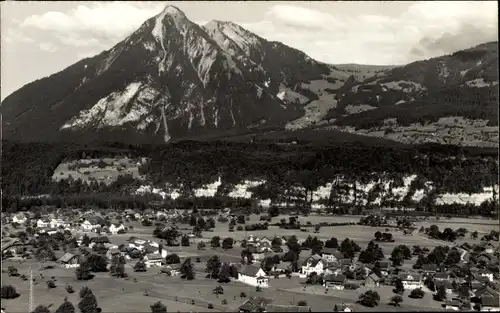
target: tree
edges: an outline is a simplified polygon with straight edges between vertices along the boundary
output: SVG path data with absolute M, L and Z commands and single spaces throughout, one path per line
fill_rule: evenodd
M 142 261 L 138 261 L 134 266 L 134 271 L 137 272 L 145 272 L 147 271 L 147 267 L 144 261 L 140 260 Z
M 88 266 L 90 271 L 95 272 L 105 272 L 109 269 L 107 269 L 108 261 L 106 257 L 102 255 L 94 254 L 89 254 L 86 259 L 83 263 L 85 263 L 87 267 Z
M 326 241 L 325 244 L 325 248 L 334 248 L 334 249 L 338 248 L 338 242 L 336 238 L 332 237 L 332 238 Z
M 167 313 L 167 307 L 161 302 L 159 301 L 150 306 L 151 310 L 151 313 Z
M 358 302 L 362 305 L 364 306 L 371 307 L 377 306 L 380 300 L 380 297 L 378 293 L 370 290 L 364 293 L 365 294 L 360 295 Z
M 14 286 L 10 285 L 6 285 L 8 286 L 2 286 L 1 289 L 1 298 L 4 299 L 14 299 L 18 297 L 19 297 L 19 295 L 16 290 Z
M 300 306 L 307 306 L 307 302 L 305 300 L 301 300 L 299 301 L 298 301 L 297 305 Z
M 474 240 L 478 238 L 478 233 L 479 232 L 476 231 L 472 232 L 470 236 L 472 240 L 473 238 Z
M 183 235 L 185 236 L 182 236 L 181 241 L 181 245 L 184 246 L 188 247 L 190 245 L 190 241 L 188 236 L 187 235 Z
M 395 306 L 398 307 L 403 300 L 403 299 L 400 295 L 396 295 L 392 297 L 390 303 Z
M 227 263 L 223 263 L 220 269 L 218 282 L 221 283 L 227 283 L 231 281 L 232 271 L 232 267 Z
M 233 244 L 234 240 L 232 238 L 228 237 L 229 238 L 225 238 L 222 243 L 222 247 L 224 250 L 231 249 L 233 248 Z
M 189 280 L 193 280 L 194 278 L 194 270 L 193 265 L 191 262 L 191 258 L 187 258 L 181 266 L 180 268 L 181 278 Z
M 375 232 L 374 236 L 376 241 L 380 241 L 382 237 L 382 233 L 380 231 L 376 231 L 378 232 Z
M 67 292 L 71 294 L 75 292 L 73 287 L 71 285 L 67 284 L 65 288 Z
M 339 311 L 338 308 L 337 304 L 335 304 L 333 310 L 334 312 L 338 312 Z
M 199 242 L 197 245 L 197 249 L 200 250 L 201 250 L 205 249 L 206 245 L 204 242 Z
M 408 297 L 416 299 L 420 299 L 424 297 L 425 293 L 421 288 L 416 288 L 418 289 L 413 289 Z
M 46 284 L 49 289 L 57 288 L 56 287 L 55 280 L 53 279 L 51 279 L 47 281 Z
M 442 301 L 446 299 L 446 292 L 445 287 L 444 285 L 440 285 L 437 290 L 437 292 L 434 297 L 435 300 L 438 301 Z
M 96 313 L 98 309 L 98 306 L 96 298 L 92 292 L 88 287 L 84 287 L 80 292 L 80 295 L 81 299 L 78 305 L 79 308 L 81 313 Z
M 91 273 L 90 268 L 86 263 L 82 263 L 75 271 L 75 273 L 77 280 L 88 280 L 92 278 L 92 274 Z
M 167 255 L 166 260 L 166 264 L 176 264 L 180 263 L 180 259 L 178 255 L 174 253 L 174 254 Z
M 112 259 L 111 268 L 110 266 L 111 275 L 122 278 L 126 276 L 125 271 L 125 265 L 126 261 L 124 257 L 120 255 L 114 255 Z
M 75 309 L 74 305 L 70 302 L 68 300 L 66 296 L 64 299 L 64 301 L 58 308 L 55 312 L 56 313 L 75 313 Z
M 205 272 L 208 273 L 209 273 L 210 278 L 218 278 L 219 273 L 221 268 L 222 263 L 217 255 L 213 255 L 207 262 Z
M 220 237 L 218 236 L 214 236 L 211 240 L 211 246 L 215 248 L 216 247 L 220 247 Z
M 321 226 L 319 224 L 315 225 L 314 229 L 315 227 L 315 232 L 318 233 L 319 233 Z
M 245 224 L 246 220 L 245 221 L 245 216 L 243 215 L 239 215 L 237 218 L 237 223 L 240 224 Z
M 11 276 L 15 277 L 19 276 L 18 270 L 17 268 L 13 266 L 9 266 L 8 269 L 8 275 Z
M 397 278 L 395 282 L 395 287 L 394 292 L 399 294 L 404 292 L 404 287 L 402 282 L 401 279 Z
M 38 305 L 34 310 L 32 313 L 50 313 L 50 311 L 47 306 L 42 305 Z

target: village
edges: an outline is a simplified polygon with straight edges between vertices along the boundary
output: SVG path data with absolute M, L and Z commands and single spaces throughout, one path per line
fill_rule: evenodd
M 103 312 L 116 310 L 145 311 L 152 305 L 166 305 L 170 311 L 207 311 L 274 312 L 407 310 L 412 311 L 459 310 L 500 311 L 498 285 L 499 268 L 498 235 L 494 221 L 484 220 L 476 226 L 472 221 L 454 221 L 468 227 L 447 228 L 454 220 L 426 220 L 390 219 L 380 216 L 324 216 L 320 215 L 298 216 L 290 215 L 274 217 L 264 214 L 235 214 L 228 210 L 176 210 L 150 209 L 141 212 L 131 209 L 107 212 L 68 210 L 50 208 L 36 212 L 2 213 L 2 308 L 4 312 L 36 311 L 39 306 L 59 305 L 64 300 L 77 304 L 81 300 L 68 291 L 91 288 L 98 299 L 97 303 Z M 116 298 L 126 294 L 134 299 L 129 307 L 110 298 L 114 290 Z

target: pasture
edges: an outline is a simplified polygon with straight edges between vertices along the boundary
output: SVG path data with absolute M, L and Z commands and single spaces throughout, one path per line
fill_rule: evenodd
M 122 158 L 83 159 L 61 162 L 54 171 L 52 178 L 53 181 L 65 180 L 71 177 L 74 179 L 80 179 L 86 182 L 97 181 L 98 183 L 102 182 L 106 184 L 110 184 L 116 180 L 118 176 L 131 175 L 135 178 L 143 179 L 143 178 L 139 173 L 139 167 L 142 161 L 138 159 L 130 159 L 126 157 Z

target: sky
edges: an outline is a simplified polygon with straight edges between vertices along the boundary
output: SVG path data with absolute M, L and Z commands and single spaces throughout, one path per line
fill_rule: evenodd
M 316 60 L 332 64 L 350 63 L 384 65 L 399 65 L 450 53 L 486 42 L 498 40 L 498 1 L 366 1 L 360 2 L 350 1 L 292 2 L 270 1 L 238 1 L 220 2 L 216 1 L 112 2 L 87 2 L 79 1 L 57 2 L 3 1 L 1 7 L 1 99 L 28 83 L 60 71 L 83 58 L 95 55 L 112 47 L 133 32 L 147 19 L 157 14 L 167 5 L 174 5 L 184 12 L 191 21 L 202 25 L 212 20 L 231 21 L 269 40 L 279 41 L 304 52 Z

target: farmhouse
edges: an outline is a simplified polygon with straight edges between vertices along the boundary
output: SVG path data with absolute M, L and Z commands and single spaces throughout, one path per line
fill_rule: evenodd
M 80 266 L 80 257 L 79 255 L 75 255 L 71 253 L 67 253 L 63 255 L 58 261 L 64 268 L 76 268 Z
M 421 269 L 423 273 L 428 274 L 432 274 L 436 273 L 436 272 L 438 268 L 437 264 L 424 264 Z
M 342 253 L 336 249 L 332 248 L 323 248 L 322 255 L 323 260 L 324 260 L 329 263 L 332 263 L 337 262 L 342 259 L 344 258 L 343 253 Z
M 69 227 L 70 225 L 70 224 L 66 222 L 61 219 L 51 219 L 49 223 L 51 228 L 57 228 L 62 226 L 63 227 Z
M 161 267 L 162 265 L 162 260 L 164 259 L 161 255 L 157 254 L 147 254 L 144 258 L 145 263 L 147 268 L 154 267 Z
M 244 265 L 238 272 L 238 280 L 243 283 L 254 286 L 268 287 L 268 278 L 264 276 L 266 275 L 262 268 L 254 265 Z
M 322 273 L 323 273 L 325 263 L 319 255 L 315 254 L 307 258 L 304 262 L 301 269 L 301 277 L 306 277 L 310 275 L 311 273 L 316 272 L 317 274 Z
M 252 297 L 244 302 L 239 308 L 239 312 L 245 313 L 250 312 L 257 312 L 265 310 L 266 305 L 271 302 L 270 300 L 260 297 Z
M 379 277 L 374 273 L 373 273 L 369 275 L 368 276 L 365 280 L 365 286 L 368 287 L 379 287 L 381 278 Z
M 332 288 L 338 290 L 343 290 L 347 279 L 345 275 L 328 275 L 324 277 L 324 287 L 328 288 Z
M 177 264 L 179 263 L 175 264 L 170 264 L 165 267 L 165 269 L 171 276 L 175 276 L 180 275 L 180 270 L 181 264 Z
M 12 220 L 13 223 L 24 224 L 27 220 L 27 218 L 25 214 L 23 213 L 19 213 L 13 216 Z
M 405 274 L 400 274 L 399 277 L 401 280 L 405 290 L 411 290 L 423 287 L 422 276 L 421 274 L 415 273 L 407 273 Z
M 113 224 L 115 223 L 111 224 L 111 226 L 109 226 L 109 230 L 111 233 L 112 234 L 118 234 L 119 231 L 122 230 L 124 231 L 125 230 L 125 226 L 122 224 Z

